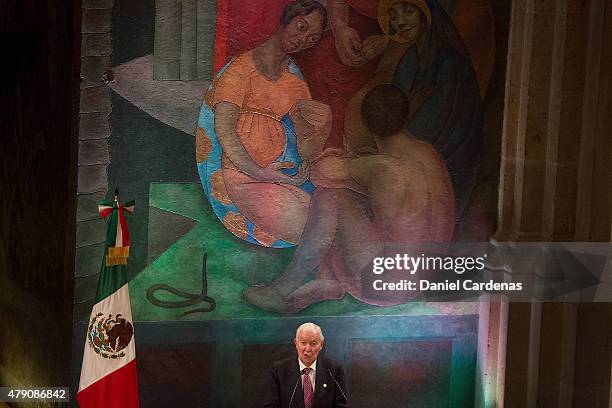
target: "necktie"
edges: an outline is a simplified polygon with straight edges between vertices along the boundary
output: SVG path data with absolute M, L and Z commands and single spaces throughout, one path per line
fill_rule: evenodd
M 305 368 L 303 376 L 303 386 L 304 404 L 305 408 L 312 408 L 313 402 L 313 389 L 309 374 L 312 369 L 310 368 Z

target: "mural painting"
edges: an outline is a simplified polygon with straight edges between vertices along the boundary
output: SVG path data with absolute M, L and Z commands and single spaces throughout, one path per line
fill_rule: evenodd
M 155 323 L 156 330 L 143 329 L 142 348 L 180 354 L 182 350 L 209 364 L 230 355 L 229 346 L 242 358 L 232 370 L 216 366 L 205 374 L 223 390 L 236 391 L 220 379 L 275 356 L 287 330 L 299 319 L 316 319 L 341 344 L 326 350 L 350 366 L 380 341 L 385 358 L 406 351 L 416 356 L 389 365 L 391 371 L 424 379 L 443 376 L 445 381 L 427 385 L 439 390 L 413 397 L 422 387 L 404 399 L 420 406 L 454 406 L 447 389 L 462 395 L 457 401 L 473 400 L 478 303 L 449 303 L 425 301 L 418 292 L 400 292 L 379 297 L 364 288 L 363 281 L 375 256 L 390 256 L 403 246 L 487 240 L 495 228 L 497 167 L 504 69 L 496 66 L 498 40 L 494 10 L 505 8 L 485 0 L 266 0 L 255 2 L 244 0 L 116 1 L 113 20 L 112 95 L 109 183 L 140 202 L 149 202 L 149 210 L 133 214 L 130 285 L 134 321 Z M 172 348 L 156 334 L 180 331 L 177 321 L 201 324 L 186 344 Z M 258 406 L 243 397 L 259 387 L 244 379 L 236 398 L 241 406 Z M 348 332 L 361 329 L 360 341 L 344 343 Z M 429 369 L 415 360 L 419 353 L 433 364 Z M 214 391 L 203 402 L 219 401 L 221 391 Z M 143 356 L 143 366 L 154 367 L 154 361 Z M 259 328 L 260 334 L 248 333 L 244 327 Z M 350 388 L 362 389 L 356 376 Z M 381 380 L 390 373 L 380 369 Z
M 363 4 L 381 32 L 362 39 L 347 23 L 350 5 L 341 1 L 328 2 L 329 13 L 319 2 L 290 2 L 283 10 L 278 28 L 251 49 L 241 52 L 223 66 L 206 92 L 196 132 L 196 158 L 204 192 L 218 219 L 237 237 L 255 245 L 274 248 L 298 247 L 281 276 L 243 291 L 243 299 L 258 308 L 280 313 L 293 313 L 319 301 L 342 299 L 346 293 L 367 304 L 400 304 L 399 300 L 376 301 L 363 296 L 358 276 L 383 249 L 383 242 L 445 242 L 453 240 L 455 222 L 460 223 L 477 179 L 476 168 L 482 148 L 480 85 L 468 51 L 453 21 L 437 2 L 413 1 L 385 1 Z M 492 42 L 482 55 L 476 54 L 481 70 L 483 92 L 489 79 L 494 55 L 493 38 L 484 37 L 479 42 Z M 321 72 L 341 78 L 348 74 L 361 76 L 361 81 L 335 84 L 320 80 Z M 327 48 L 328 55 L 317 49 L 326 35 L 334 37 L 335 48 Z M 334 73 L 324 66 L 329 59 L 335 62 Z M 314 271 L 314 279 L 304 281 Z M 326 32 L 328 19 L 332 28 Z

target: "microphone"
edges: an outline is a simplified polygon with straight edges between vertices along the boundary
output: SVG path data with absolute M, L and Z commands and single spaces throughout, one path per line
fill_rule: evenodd
M 342 388 L 339 383 L 333 375 L 330 369 L 327 369 L 327 371 L 329 375 L 333 380 L 336 385 L 339 389 L 343 396 L 346 402 L 348 408 L 350 405 L 348 399 Z
M 295 393 L 298 385 L 301 379 L 301 377 L 304 373 L 305 369 L 299 372 L 299 375 L 294 387 L 293 390 L 289 403 L 288 408 L 291 408 L 292 402 L 294 398 Z

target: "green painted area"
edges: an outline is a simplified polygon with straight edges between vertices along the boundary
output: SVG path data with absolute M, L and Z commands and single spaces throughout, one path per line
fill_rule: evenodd
M 238 318 L 273 318 L 281 315 L 260 310 L 242 300 L 241 295 L 244 289 L 255 284 L 269 282 L 282 273 L 294 253 L 294 249 L 269 249 L 246 243 L 227 231 L 214 214 L 198 183 L 178 184 L 152 183 L 150 187 L 150 206 L 176 216 L 178 221 L 183 217 L 196 221 L 195 226 L 175 241 L 166 245 L 167 249 L 156 258 L 130 282 L 130 290 L 134 320 L 144 321 L 229 319 Z M 416 302 L 384 308 L 367 305 L 347 295 L 342 300 L 328 301 L 315 304 L 300 312 L 298 316 L 355 316 L 390 315 L 471 314 L 477 312 L 477 307 L 471 303 L 451 304 Z M 208 305 L 206 304 L 177 308 L 164 308 L 151 304 L 146 297 L 147 289 L 155 284 L 162 283 L 194 294 L 200 292 L 202 277 L 202 257 L 206 252 L 207 256 L 208 295 L 216 300 L 217 306 L 213 312 L 199 313 L 182 316 L 183 312 Z M 150 222 L 149 235 L 163 241 L 164 235 L 175 236 L 167 233 L 167 223 L 161 228 Z M 184 300 L 164 292 L 157 292 L 157 298 L 164 300 Z

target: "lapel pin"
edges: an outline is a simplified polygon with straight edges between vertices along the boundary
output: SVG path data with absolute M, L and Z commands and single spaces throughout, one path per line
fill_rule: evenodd
M 325 384 L 324 382 L 323 387 L 326 388 L 327 386 L 326 382 Z

